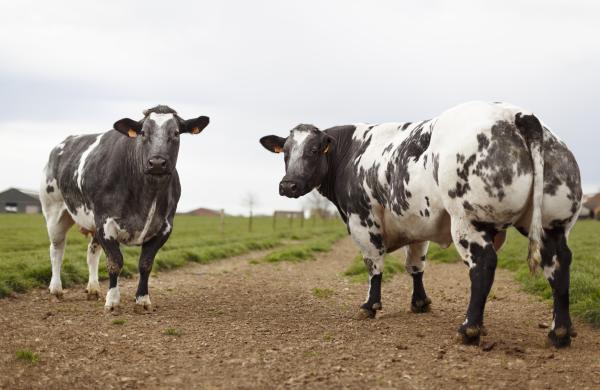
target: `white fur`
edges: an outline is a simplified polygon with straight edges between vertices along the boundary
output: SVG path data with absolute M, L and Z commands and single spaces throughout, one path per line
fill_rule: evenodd
M 172 227 L 168 220 L 165 219 L 166 226 L 163 232 L 162 233 L 163 235 L 167 235 L 172 229 Z
M 118 285 L 117 287 L 111 288 L 107 292 L 105 304 L 105 308 L 114 308 L 119 306 L 120 302 L 120 293 Z
M 138 245 L 142 244 L 147 234 L 152 222 L 153 221 L 156 209 L 156 200 L 155 198 L 151 206 L 144 226 L 143 229 L 140 234 L 136 237 L 135 242 Z
M 160 127 L 169 120 L 174 118 L 174 115 L 170 113 L 163 113 L 165 114 L 157 113 L 151 113 L 149 117 L 151 119 L 156 123 L 156 125 Z
M 105 133 L 101 133 L 103 134 L 98 135 L 96 139 L 82 154 L 79 162 L 78 169 L 76 170 L 74 175 L 78 185 L 79 189 L 82 190 L 83 179 L 84 175 L 84 170 L 86 161 L 89 156 L 93 151 L 100 143 L 102 138 Z
M 151 306 L 151 302 L 148 294 L 143 296 L 139 297 L 136 297 L 136 305 L 140 305 L 146 307 L 147 307 Z
M 91 240 L 88 245 L 87 260 L 89 275 L 87 290 L 88 294 L 95 293 L 100 293 L 100 288 L 98 278 L 98 268 L 100 256 L 102 251 L 99 245 L 93 245 Z
M 552 259 L 552 265 L 543 267 L 543 273 L 547 280 L 553 280 L 554 278 L 554 273 L 559 266 L 556 255 L 554 255 Z

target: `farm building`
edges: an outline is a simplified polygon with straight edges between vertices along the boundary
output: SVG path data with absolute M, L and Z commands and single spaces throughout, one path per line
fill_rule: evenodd
M 13 188 L 10 188 L 0 193 L 0 213 L 41 213 L 41 207 L 38 191 Z
M 222 215 L 220 210 L 215 210 L 204 208 L 198 208 L 193 210 L 186 213 L 184 213 L 188 215 L 201 216 L 218 216 Z
M 598 194 L 588 195 L 584 196 L 583 203 L 583 207 L 587 209 L 591 211 L 589 217 L 599 219 L 600 217 L 600 193 L 596 193 Z

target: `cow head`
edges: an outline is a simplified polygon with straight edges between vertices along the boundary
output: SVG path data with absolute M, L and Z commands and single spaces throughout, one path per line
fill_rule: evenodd
M 273 135 L 266 136 L 260 139 L 260 143 L 268 150 L 275 153 L 283 152 L 285 164 L 286 173 L 280 183 L 279 188 L 280 195 L 295 198 L 306 194 L 320 185 L 327 174 L 328 167 L 326 154 L 331 150 L 333 138 L 312 125 L 301 124 L 295 127 L 287 138 L 280 137 Z
M 176 111 L 167 106 L 160 105 L 144 111 L 144 118 L 138 122 L 126 117 L 114 123 L 114 129 L 130 138 L 134 138 L 137 143 L 137 147 L 141 150 L 141 158 L 142 168 L 145 174 L 161 176 L 171 174 L 176 165 L 179 147 L 179 136 L 183 133 L 199 134 L 209 123 L 209 117 L 203 116 L 188 120 L 184 120 L 178 116 Z

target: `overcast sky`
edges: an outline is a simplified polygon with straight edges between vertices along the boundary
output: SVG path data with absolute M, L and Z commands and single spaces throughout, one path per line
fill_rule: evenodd
M 208 115 L 212 123 L 199 135 L 182 137 L 178 165 L 182 186 L 181 211 L 197 207 L 225 208 L 230 213 L 243 212 L 242 199 L 248 191 L 257 194 L 261 213 L 279 209 L 299 209 L 303 202 L 279 197 L 277 188 L 284 171 L 282 157 L 263 150 L 257 139 L 271 133 L 285 135 L 298 123 L 312 123 L 322 128 L 356 122 L 376 123 L 427 119 L 454 105 L 469 100 L 506 101 L 534 111 L 571 147 L 580 164 L 585 191 L 599 190 L 600 118 L 600 3 L 592 1 L 348 1 L 46 1 L 0 1 L 0 190 L 9 187 L 37 188 L 49 151 L 68 135 L 106 131 L 121 117 L 140 119 L 142 110 L 160 103 L 172 106 L 185 118 Z

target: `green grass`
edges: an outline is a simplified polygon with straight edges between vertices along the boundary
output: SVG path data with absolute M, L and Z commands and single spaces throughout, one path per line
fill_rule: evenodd
M 573 253 L 573 261 L 571 266 L 570 301 L 571 313 L 576 315 L 596 326 L 600 327 L 600 222 L 591 220 L 583 220 L 576 223 L 569 237 L 569 246 Z M 526 261 L 528 241 L 514 229 L 509 229 L 507 237 L 507 241 L 498 254 L 498 263 L 499 267 L 513 271 L 516 279 L 523 285 L 525 291 L 541 296 L 546 299 L 552 299 L 552 291 L 546 279 L 541 275 L 531 275 Z M 429 259 L 445 262 L 459 261 L 459 256 L 453 247 L 443 250 L 436 245 L 431 245 L 428 255 Z
M 334 291 L 330 289 L 326 288 L 313 288 L 312 291 L 313 296 L 317 298 L 323 299 L 324 298 L 328 298 L 334 295 Z
M 202 263 L 243 254 L 251 251 L 273 249 L 294 242 L 278 251 L 281 259 L 307 256 L 307 252 L 313 252 L 329 249 L 331 240 L 343 237 L 344 227 L 338 220 L 327 221 L 307 222 L 303 228 L 280 223 L 274 231 L 271 217 L 259 217 L 254 219 L 252 232 L 247 231 L 248 219 L 243 217 L 226 217 L 222 234 L 219 229 L 220 217 L 179 216 L 175 217 L 173 234 L 158 254 L 155 260 L 153 272 L 175 268 L 190 262 Z M 51 270 L 48 249 L 49 244 L 44 218 L 40 215 L 8 214 L 0 214 L 0 297 L 39 287 L 47 287 L 51 276 Z M 86 282 L 88 273 L 86 259 L 87 246 L 89 239 L 81 235 L 74 226 L 69 232 L 61 277 L 64 287 Z M 121 276 L 127 277 L 137 273 L 137 266 L 140 248 L 122 246 L 124 265 Z M 100 263 L 100 278 L 105 279 L 107 275 L 104 256 Z M 300 249 L 301 254 L 284 253 L 290 248 Z
M 293 262 L 298 262 L 315 259 L 316 253 L 329 251 L 332 245 L 347 234 L 340 224 L 338 229 L 334 229 L 328 232 L 324 232 L 302 243 L 287 245 L 283 248 L 269 253 L 263 260 L 263 262 L 271 263 L 284 261 Z
M 125 324 L 126 322 L 126 320 L 122 319 L 116 319 L 112 321 L 113 326 L 114 325 L 118 325 L 120 326 Z
M 344 271 L 343 275 L 350 277 L 351 281 L 362 283 L 368 282 L 368 273 L 363 261 L 362 255 L 358 254 L 355 258 L 352 264 Z M 403 265 L 397 255 L 391 254 L 385 256 L 384 262 L 383 279 L 383 283 L 391 279 L 394 275 L 405 271 L 404 263 Z
M 177 329 L 173 328 L 167 328 L 166 330 L 165 328 L 164 334 L 170 336 L 174 336 L 178 337 L 182 335 L 181 334 Z
M 20 350 L 17 350 L 15 353 L 16 358 L 20 360 L 26 361 L 32 364 L 36 364 L 39 360 L 39 355 L 36 353 L 30 350 L 24 349 Z

